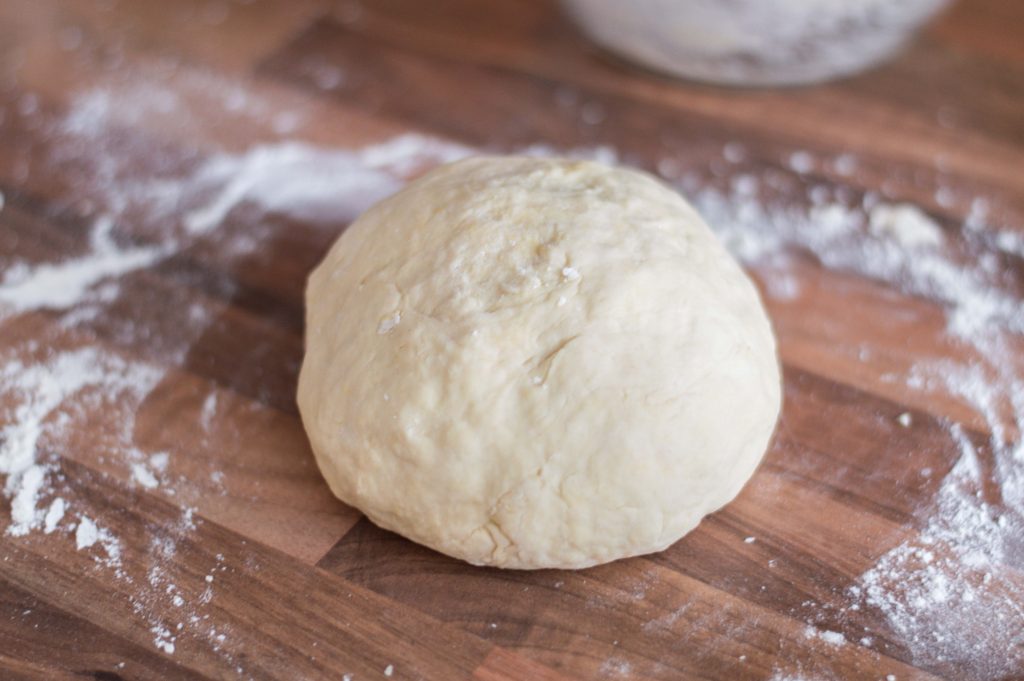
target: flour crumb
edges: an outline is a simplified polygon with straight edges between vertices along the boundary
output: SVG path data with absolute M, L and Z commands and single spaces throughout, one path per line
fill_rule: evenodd
M 63 498 L 58 497 L 52 501 L 47 511 L 45 516 L 43 529 L 45 534 L 51 534 L 57 528 L 65 513 L 66 504 Z
M 826 630 L 820 631 L 814 627 L 808 626 L 804 632 L 805 637 L 809 639 L 819 639 L 832 646 L 839 646 L 844 645 L 847 641 L 844 635 L 838 632 Z
M 949 209 L 953 207 L 956 202 L 954 193 L 949 187 L 941 186 L 935 192 L 934 197 L 937 204 L 942 208 Z
M 873 234 L 880 237 L 894 239 L 907 248 L 937 248 L 945 242 L 941 227 L 918 207 L 904 203 L 895 205 L 879 204 L 869 210 L 869 225 Z
M 676 159 L 667 157 L 659 160 L 656 165 L 657 173 L 667 180 L 678 180 L 680 176 L 682 168 L 680 164 Z
M 37 465 L 29 465 L 8 478 L 8 487 L 17 489 L 11 504 L 11 515 L 12 523 L 7 532 L 15 537 L 26 534 L 33 528 L 38 526 L 40 518 L 40 512 L 36 505 L 45 481 L 46 471 L 44 467 Z
M 599 669 L 599 675 L 604 676 L 627 678 L 631 676 L 633 671 L 632 666 L 627 660 L 616 658 L 609 658 L 603 663 Z
M 809 152 L 803 151 L 796 151 L 789 156 L 788 161 L 789 168 L 800 174 L 806 174 L 811 172 L 814 168 L 814 158 Z
M 151 628 L 151 633 L 155 634 L 154 643 L 157 649 L 169 655 L 175 653 L 175 643 L 176 637 L 172 635 L 170 630 L 166 627 L 161 625 L 156 625 Z
M 151 471 L 144 465 L 140 463 L 133 463 L 131 466 L 132 478 L 135 482 L 147 489 L 153 489 L 159 486 L 159 483 Z
M 384 672 L 383 672 L 385 677 L 390 677 L 394 674 L 394 669 L 393 665 L 390 664 L 385 667 Z
M 182 509 L 182 515 L 178 526 L 180 531 L 183 532 L 194 530 L 196 527 L 194 516 L 196 509 L 190 506 Z
M 77 550 L 81 550 L 93 546 L 97 541 L 99 537 L 97 528 L 93 521 L 84 515 L 79 521 L 75 536 Z
M 744 543 L 751 544 L 756 542 L 756 537 L 752 536 L 749 536 L 744 539 Z
M 218 395 L 214 392 L 210 392 L 205 399 L 201 408 L 200 419 L 200 424 L 205 431 L 209 431 L 211 425 L 217 411 L 218 405 Z
M 844 635 L 838 632 L 830 631 L 824 631 L 819 634 L 821 639 L 830 645 L 835 646 L 840 646 L 846 644 L 846 639 Z
M 394 328 L 398 326 L 401 321 L 401 311 L 396 311 L 391 316 L 381 319 L 376 330 L 378 335 L 384 335 L 390 333 Z
M 734 141 L 732 141 L 727 143 L 723 146 L 722 155 L 729 163 L 736 164 L 741 163 L 746 157 L 746 150 L 743 145 Z
M 856 171 L 858 163 L 855 155 L 848 153 L 840 154 L 835 160 L 834 167 L 837 173 L 845 177 L 853 175 Z
M 161 472 L 165 472 L 167 468 L 169 460 L 169 454 L 166 452 L 158 452 L 150 455 L 149 462 L 150 466 L 155 470 Z
M 904 428 L 908 428 L 912 425 L 913 421 L 912 415 L 908 412 L 902 412 L 897 418 L 898 423 Z

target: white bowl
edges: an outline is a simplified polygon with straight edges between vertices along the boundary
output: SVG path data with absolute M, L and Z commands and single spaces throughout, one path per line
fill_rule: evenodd
M 569 14 L 593 40 L 608 49 L 651 68 L 682 77 L 718 83 L 755 86 L 806 84 L 853 74 L 887 59 L 902 47 L 918 28 L 940 11 L 950 0 L 561 0 Z

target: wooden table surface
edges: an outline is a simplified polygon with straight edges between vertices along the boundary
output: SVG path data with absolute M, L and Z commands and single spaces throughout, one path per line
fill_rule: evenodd
M 467 148 L 509 152 L 538 144 L 555 151 L 588 148 L 689 183 L 695 193 L 745 176 L 797 178 L 777 191 L 803 202 L 811 188 L 914 204 L 938 224 L 951 247 L 976 256 L 964 234 L 1002 224 L 988 261 L 1009 301 L 1024 302 L 1024 189 L 1024 4 L 1013 0 L 964 0 L 894 62 L 853 80 L 803 89 L 742 91 L 670 81 L 605 56 L 575 32 L 551 0 L 329 1 L 5 0 L 0 7 L 0 431 L 10 452 L 29 417 L 40 422 L 29 452 L 45 475 L 30 502 L 54 515 L 19 531 L 13 518 L 25 475 L 10 483 L 0 514 L 0 676 L 4 679 L 615 679 L 1024 679 L 1024 550 L 1007 540 L 971 592 L 984 600 L 886 610 L 885 596 L 855 597 L 873 568 L 900 546 L 912 546 L 949 512 L 942 495 L 967 446 L 978 468 L 980 523 L 1024 536 L 1021 498 L 1005 483 L 1024 459 L 1001 456 L 1020 443 L 1019 421 L 977 410 L 977 393 L 907 380 L 923 357 L 955 370 L 985 365 L 976 348 L 947 331 L 948 299 L 806 253 L 784 263 L 799 293 L 772 294 L 777 264 L 752 264 L 777 329 L 785 372 L 785 412 L 766 460 L 740 497 L 666 552 L 577 572 L 516 572 L 470 567 L 380 530 L 331 496 L 315 468 L 293 401 L 301 355 L 304 277 L 371 194 Z M 212 206 L 238 170 L 259 168 L 256 146 L 283 154 L 331 148 L 336 171 L 346 149 L 394 156 L 373 186 L 338 187 L 338 205 L 315 214 L 251 200 Z M 3 291 L 20 277 L 110 249 L 144 264 L 109 269 L 70 302 L 14 300 Z M 1002 358 L 1022 376 L 1020 334 L 1008 333 Z M 947 562 L 935 547 L 954 584 L 978 564 Z M 984 226 L 969 220 L 980 196 L 989 210 Z M 56 288 L 75 293 L 74 273 L 66 268 Z M 919 568 L 905 565 L 895 578 L 913 584 Z M 240 197 L 274 188 L 241 186 Z M 1008 413 L 1024 411 L 1022 392 Z

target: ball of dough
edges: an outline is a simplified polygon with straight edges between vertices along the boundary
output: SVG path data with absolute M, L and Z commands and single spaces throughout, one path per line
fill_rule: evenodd
M 780 378 L 773 333 L 754 286 L 682 197 L 642 172 L 571 160 L 508 157 L 468 159 L 436 169 L 370 209 L 345 231 L 310 278 L 307 293 L 306 354 L 299 381 L 298 405 L 319 465 L 333 492 L 381 526 L 469 563 L 515 568 L 580 568 L 666 548 L 739 493 L 763 455 L 780 409 Z

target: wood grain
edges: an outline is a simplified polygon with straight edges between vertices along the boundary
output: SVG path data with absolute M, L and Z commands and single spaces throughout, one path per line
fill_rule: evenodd
M 462 678 L 470 676 L 491 648 L 483 641 L 452 627 L 441 626 L 362 589 L 197 517 L 195 530 L 182 533 L 175 543 L 176 563 L 159 581 L 176 586 L 173 592 L 183 594 L 191 610 L 176 612 L 169 592 L 154 597 L 167 603 L 137 603 L 132 585 L 140 580 L 152 581 L 153 533 L 172 532 L 181 527 L 181 511 L 168 504 L 122 488 L 106 477 L 67 460 L 59 464 L 79 502 L 98 523 L 120 528 L 122 575 L 111 582 L 106 571 L 96 570 L 93 557 L 52 535 L 9 546 L 0 570 L 0 577 L 44 603 L 59 602 L 71 614 L 104 629 L 134 645 L 151 647 L 153 635 L 149 627 L 165 626 L 174 634 L 174 621 L 210 615 L 210 627 L 175 639 L 174 661 L 185 670 L 207 678 L 238 674 L 253 678 L 317 678 L 334 669 L 362 677 L 375 676 L 390 664 L 429 678 Z M 224 632 L 224 642 L 212 647 L 199 636 L 215 637 Z M 159 668 L 146 671 L 153 678 L 159 678 Z M 204 604 L 202 593 L 209 588 L 211 595 Z M 138 626 L 139 612 L 149 626 Z M 64 663 L 62 656 L 55 655 L 51 663 Z
M 657 562 L 643 559 L 576 572 L 544 571 L 525 573 L 473 568 L 420 547 L 410 552 L 406 541 L 363 520 L 320 564 L 397 601 L 408 603 L 440 619 L 453 622 L 504 647 L 582 678 L 623 675 L 641 678 L 700 678 L 712 671 L 721 678 L 762 679 L 771 676 L 779 649 L 801 648 L 801 663 L 808 669 L 827 669 L 843 678 L 861 678 L 875 672 L 907 674 L 913 669 L 865 649 L 842 657 L 840 668 L 827 647 L 815 649 L 805 644 L 803 621 L 782 617 Z M 729 543 L 745 547 L 742 536 Z M 361 556 L 357 567 L 351 559 Z
M 961 423 L 984 471 L 992 471 L 991 426 L 954 393 L 919 391 L 889 379 L 927 358 L 972 362 L 972 350 L 944 334 L 944 301 L 825 266 L 806 253 L 789 264 L 802 295 L 768 299 L 785 372 L 785 412 L 764 464 L 739 498 L 664 553 L 577 572 L 475 569 L 383 531 L 332 497 L 315 468 L 293 400 L 301 356 L 304 278 L 353 214 L 329 223 L 238 210 L 228 215 L 217 234 L 196 238 L 149 268 L 128 273 L 99 312 L 35 310 L 0 319 L 0 349 L 38 360 L 79 347 L 159 369 L 162 379 L 132 410 L 102 402 L 67 411 L 68 437 L 47 449 L 46 460 L 69 504 L 118 538 L 116 565 L 101 542 L 78 550 L 72 527 L 0 538 L 0 677 L 16 679 L 383 679 L 524 679 L 953 679 L 997 681 L 964 661 L 922 662 L 877 609 L 850 610 L 843 596 L 886 551 L 917 535 L 957 455 L 947 424 Z M 775 179 L 780 194 L 800 205 L 812 185 L 843 189 L 853 202 L 877 192 L 919 205 L 938 221 L 953 249 L 963 246 L 962 224 L 976 195 L 989 197 L 1009 231 L 1024 225 L 1024 52 L 1018 41 L 1024 6 L 1004 0 L 961 1 L 894 62 L 856 78 L 808 89 L 743 91 L 675 82 L 612 59 L 586 42 L 550 0 L 327 1 L 245 3 L 69 0 L 12 0 L 0 8 L 0 278 L 15 263 L 47 263 L 84 253 L 97 217 L 110 208 L 109 186 L 184 174 L 219 155 L 284 141 L 353 149 L 411 132 L 501 153 L 540 143 L 559 150 L 607 145 L 629 164 L 727 183 L 715 173 L 725 143 L 741 143 L 747 154 L 734 171 Z M 154 245 L 179 228 L 187 202 L 156 214 L 129 206 L 114 229 L 119 244 Z M 89 93 L 108 93 L 105 131 L 70 143 L 60 127 Z M 852 151 L 860 161 L 852 177 L 825 163 L 799 179 L 785 171 L 788 156 L 799 148 L 824 159 Z M 141 485 L 123 443 L 143 453 L 172 452 L 158 488 Z M 999 261 L 1008 281 L 1024 281 L 1024 256 L 1006 252 Z M 1008 551 L 1002 565 L 1024 585 L 1024 551 Z M 844 636 L 840 647 L 808 634 L 808 628 Z M 767 291 L 774 271 L 761 266 L 751 273 Z M 1000 492 L 989 485 L 978 492 L 998 510 Z M 938 201 L 939 186 L 955 187 L 953 201 Z M 234 253 L 230 245 L 248 237 L 253 247 Z M 168 93 L 180 106 L 151 106 Z

